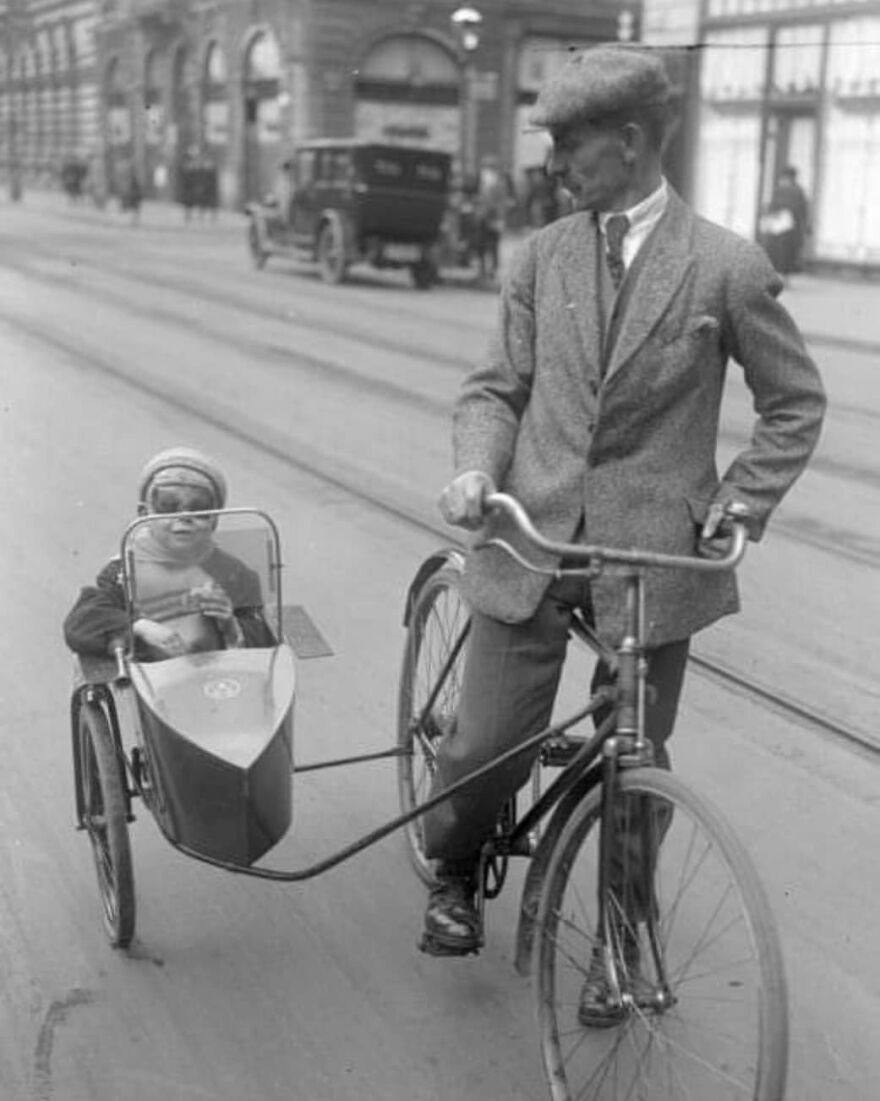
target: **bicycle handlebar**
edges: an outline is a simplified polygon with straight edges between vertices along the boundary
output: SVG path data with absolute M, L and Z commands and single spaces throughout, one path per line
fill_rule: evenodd
M 734 568 L 744 556 L 747 538 L 747 528 L 743 522 L 732 515 L 731 549 L 722 558 L 714 559 L 626 549 L 611 548 L 597 545 L 564 543 L 547 539 L 537 531 L 522 505 L 508 494 L 497 492 L 487 495 L 484 502 L 486 509 L 504 513 L 533 547 L 556 556 L 581 562 L 586 566 L 609 563 L 640 567 L 691 569 L 704 572 L 721 572 Z M 527 568 L 541 572 L 552 572 L 527 561 L 504 539 L 493 537 L 478 544 L 478 547 L 499 546 Z

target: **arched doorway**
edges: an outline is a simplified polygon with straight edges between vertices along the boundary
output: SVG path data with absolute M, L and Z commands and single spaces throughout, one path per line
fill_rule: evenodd
M 457 156 L 461 147 L 461 116 L 460 107 L 461 71 L 455 55 L 428 37 L 416 35 L 394 35 L 380 41 L 359 65 L 359 74 L 355 84 L 355 133 L 360 138 L 382 142 L 418 145 L 444 150 Z
M 267 30 L 256 35 L 251 42 L 245 59 L 244 78 L 244 200 L 260 199 L 271 190 L 281 155 L 280 146 L 280 117 L 281 109 L 279 101 L 281 66 L 280 52 L 274 35 Z
M 185 161 L 199 156 L 198 91 L 195 66 L 191 52 L 182 44 L 174 53 L 171 68 L 171 86 L 170 93 L 171 121 L 167 131 L 165 144 L 167 158 L 173 174 L 175 198 L 180 199 L 182 195 L 181 171 Z
M 229 106 L 228 73 L 225 53 L 219 43 L 214 42 L 209 45 L 205 57 L 202 75 L 201 100 L 201 130 L 202 148 L 207 163 L 215 169 L 220 201 L 225 205 L 231 198 L 228 178 Z
M 104 95 L 106 115 L 106 153 L 105 176 L 111 193 L 117 193 L 122 184 L 122 174 L 126 165 L 130 164 L 133 152 L 131 112 L 126 92 L 124 76 L 119 59 L 112 59 L 106 71 L 104 85 Z
M 168 173 L 163 147 L 165 142 L 166 126 L 165 106 L 162 93 L 161 60 L 160 53 L 156 49 L 149 51 L 145 62 L 144 85 L 144 168 L 145 172 L 144 193 L 154 197 L 165 190 L 168 180 Z

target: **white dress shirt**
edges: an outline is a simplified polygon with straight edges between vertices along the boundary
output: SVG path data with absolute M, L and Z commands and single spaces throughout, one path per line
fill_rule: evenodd
M 630 225 L 622 244 L 622 257 L 625 269 L 628 270 L 643 244 L 664 213 L 668 202 L 668 182 L 663 178 L 659 187 L 642 201 L 627 210 L 599 213 L 598 218 L 600 231 L 604 237 L 607 221 L 614 215 L 625 214 L 629 220 Z

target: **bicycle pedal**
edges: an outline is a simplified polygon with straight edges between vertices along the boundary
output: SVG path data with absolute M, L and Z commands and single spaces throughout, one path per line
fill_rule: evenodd
M 430 934 L 424 933 L 417 946 L 422 953 L 436 957 L 462 957 L 479 954 L 480 948 L 479 943 L 468 946 L 458 945 L 454 946 L 445 942 Z

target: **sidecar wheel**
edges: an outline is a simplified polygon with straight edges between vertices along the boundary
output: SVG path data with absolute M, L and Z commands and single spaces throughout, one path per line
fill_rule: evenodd
M 125 797 L 123 789 L 121 764 L 107 718 L 99 704 L 84 703 L 80 709 L 75 729 L 78 760 L 79 805 L 82 809 L 82 824 L 90 840 L 103 908 L 104 926 L 112 946 L 123 948 L 128 946 L 133 936 L 135 925 L 135 893 Z

